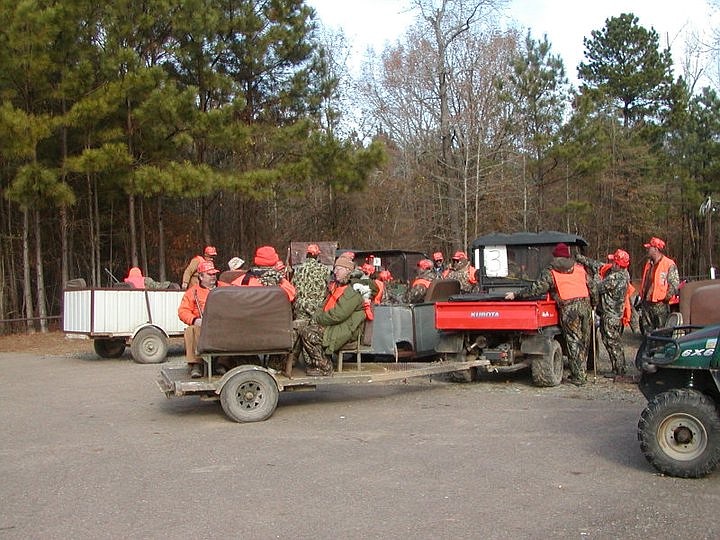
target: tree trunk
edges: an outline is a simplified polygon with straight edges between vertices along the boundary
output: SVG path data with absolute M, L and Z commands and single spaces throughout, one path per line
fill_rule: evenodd
M 34 211 L 35 223 L 35 232 L 36 278 L 36 286 L 38 307 L 37 311 L 40 318 L 40 328 L 42 333 L 47 333 L 48 331 L 46 294 L 45 290 L 42 251 L 42 234 L 40 213 L 37 207 Z
M 158 236 L 158 266 L 159 281 L 166 281 L 165 247 L 164 227 L 163 218 L 163 199 L 162 195 L 159 195 L 157 201 Z
M 23 212 L 22 252 L 23 254 L 23 292 L 27 332 L 31 334 L 35 332 L 33 321 L 34 314 L 33 309 L 32 291 L 31 284 L 29 246 L 29 210 L 24 207 Z
M 146 231 L 144 217 L 144 197 L 139 195 L 139 233 L 140 253 L 141 267 L 144 275 L 148 277 L 149 273 L 147 250 Z
M 139 266 L 138 258 L 137 241 L 136 221 L 135 212 L 135 199 L 134 195 L 128 195 L 129 232 L 131 266 Z

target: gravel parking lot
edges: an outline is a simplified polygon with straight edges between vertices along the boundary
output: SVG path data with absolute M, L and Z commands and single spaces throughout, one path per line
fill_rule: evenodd
M 0 338 L 0 407 L 4 434 L 0 450 L 1 497 L 0 538 L 198 538 L 251 536 L 255 538 L 536 538 L 717 538 L 719 525 L 715 516 L 720 490 L 720 472 L 698 481 L 658 476 L 640 454 L 635 431 L 644 400 L 633 384 L 618 384 L 601 376 L 583 388 L 566 385 L 545 389 L 532 387 L 528 376 L 496 377 L 471 385 L 424 379 L 402 384 L 326 388 L 320 391 L 282 394 L 275 414 L 266 422 L 240 425 L 227 420 L 218 404 L 193 397 L 166 399 L 154 385 L 159 366 L 134 364 L 128 354 L 117 360 L 97 360 L 90 344 L 54 336 L 26 338 L 26 348 L 9 344 L 19 338 Z M 173 344 L 171 362 L 183 362 L 181 345 Z

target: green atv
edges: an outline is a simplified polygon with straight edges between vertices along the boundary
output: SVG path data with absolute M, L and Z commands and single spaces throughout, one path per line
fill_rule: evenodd
M 720 335 L 720 324 L 706 325 L 682 325 L 658 330 L 647 336 L 637 352 L 635 363 L 641 373 L 639 388 L 648 401 L 638 424 L 638 437 L 641 449 L 647 460 L 661 473 L 671 476 L 690 478 L 702 477 L 712 472 L 720 460 L 720 416 L 717 411 L 720 400 L 720 351 L 717 346 Z

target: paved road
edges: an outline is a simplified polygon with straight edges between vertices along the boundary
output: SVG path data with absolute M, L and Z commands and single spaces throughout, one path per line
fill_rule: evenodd
M 0 414 L 3 435 L 0 447 L 0 539 L 195 538 L 609 538 L 718 538 L 720 531 L 717 509 L 720 498 L 720 471 L 703 480 L 682 480 L 656 475 L 639 452 L 634 430 L 644 402 L 633 387 L 596 392 L 566 386 L 543 390 L 530 387 L 524 378 L 467 385 L 422 381 L 406 385 L 340 388 L 283 395 L 276 413 L 267 422 L 241 425 L 227 420 L 218 404 L 193 397 L 166 399 L 153 383 L 159 367 L 138 365 L 128 360 L 95 360 L 92 355 L 44 356 L 0 353 Z

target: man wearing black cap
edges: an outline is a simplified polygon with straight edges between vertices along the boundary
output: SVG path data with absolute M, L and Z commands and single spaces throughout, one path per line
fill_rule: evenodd
M 517 293 L 509 292 L 504 296 L 507 300 L 531 298 L 548 293 L 558 304 L 560 323 L 566 342 L 571 376 L 567 381 L 579 386 L 586 384 L 586 365 L 593 323 L 591 300 L 592 281 L 583 267 L 572 258 L 569 247 L 563 243 L 558 243 L 553 250 L 553 258 L 549 267 L 542 270 L 538 279 Z
M 679 276 L 677 267 L 674 261 L 662 253 L 665 248 L 665 243 L 661 238 L 653 237 L 643 246 L 647 249 L 648 259 L 643 269 L 640 291 L 641 302 L 640 307 L 640 323 L 641 331 L 645 336 L 654 330 L 665 326 L 670 312 L 669 304 L 672 298 L 678 294 L 679 286 Z

